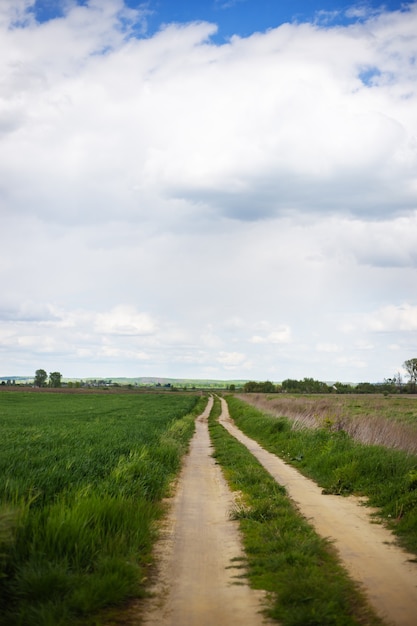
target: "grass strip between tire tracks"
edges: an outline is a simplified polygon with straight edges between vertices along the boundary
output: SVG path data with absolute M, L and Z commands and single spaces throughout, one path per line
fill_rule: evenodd
M 295 508 L 286 494 L 285 488 L 276 483 L 250 452 L 224 429 L 217 420 L 221 410 L 219 398 L 215 398 L 214 406 L 209 419 L 209 428 L 214 450 L 213 455 L 222 468 L 226 478 L 236 497 L 236 502 L 232 516 L 239 521 L 247 560 L 245 571 L 253 588 L 266 590 L 272 595 L 268 615 L 284 626 L 347 626 L 360 625 L 375 626 L 383 624 L 370 607 L 356 584 L 350 578 L 338 561 L 335 551 L 329 541 L 320 537 Z

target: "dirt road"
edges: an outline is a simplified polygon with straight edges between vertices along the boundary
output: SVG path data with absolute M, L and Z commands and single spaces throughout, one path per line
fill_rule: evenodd
M 322 490 L 316 484 L 302 476 L 293 468 L 262 448 L 254 441 L 244 435 L 230 420 L 226 402 L 222 399 L 222 414 L 220 421 L 227 430 L 248 448 L 267 470 L 281 485 L 285 486 L 289 495 L 300 511 L 312 524 L 320 535 L 331 539 L 338 551 L 343 562 L 353 578 L 362 584 L 368 596 L 370 602 L 381 616 L 397 626 L 417 626 L 417 564 L 409 561 L 416 558 L 404 552 L 393 544 L 393 535 L 383 527 L 372 522 L 368 508 L 361 506 L 357 499 L 326 495 L 322 495 Z
M 252 590 L 239 576 L 242 570 L 235 567 L 242 562 L 233 560 L 243 557 L 237 523 L 230 520 L 229 515 L 233 502 L 232 496 L 219 468 L 212 457 L 207 420 L 213 401 L 211 397 L 204 413 L 196 420 L 196 430 L 179 481 L 173 504 L 156 551 L 156 557 L 158 564 L 157 583 L 153 590 L 154 596 L 145 608 L 143 623 L 147 625 L 170 626 L 229 626 L 244 624 L 248 626 L 260 626 L 266 623 L 261 614 L 263 594 Z

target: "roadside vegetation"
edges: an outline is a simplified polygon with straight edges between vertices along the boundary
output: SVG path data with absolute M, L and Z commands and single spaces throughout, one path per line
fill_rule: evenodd
M 339 563 L 335 551 L 328 540 L 321 538 L 298 512 L 287 496 L 285 488 L 279 485 L 259 463 L 252 454 L 220 425 L 217 420 L 221 410 L 220 401 L 216 399 L 208 422 L 216 460 L 220 464 L 231 487 L 235 493 L 235 504 L 233 516 L 240 523 L 247 560 L 233 564 L 237 571 L 242 571 L 242 577 L 248 577 L 253 588 L 266 590 L 270 595 L 268 614 L 283 626 L 347 626 L 360 625 L 375 626 L 383 623 L 370 608 L 359 589 Z
M 363 395 L 352 395 L 282 394 L 276 395 L 255 393 L 238 396 L 246 402 L 265 412 L 278 417 L 284 416 L 291 419 L 295 428 L 319 428 L 325 426 L 331 430 L 338 431 L 342 430 L 361 443 L 380 445 L 417 454 L 417 402 L 414 396 L 385 396 L 381 394 Z
M 163 513 L 162 497 L 166 496 L 194 430 L 194 417 L 203 410 L 207 399 L 189 395 L 156 394 L 82 395 L 2 392 L 0 408 L 0 601 L 0 622 L 9 626 L 58 626 L 100 624 L 95 616 L 106 606 L 145 594 L 145 583 L 157 521 Z
M 248 436 L 258 441 L 263 447 L 296 467 L 305 475 L 316 481 L 323 489 L 325 493 L 344 495 L 353 494 L 365 497 L 369 505 L 378 508 L 380 517 L 393 531 L 404 548 L 417 555 L 417 455 L 412 454 L 378 445 L 366 445 L 355 440 L 343 429 L 335 429 L 332 420 L 325 418 L 313 429 L 304 427 L 285 417 L 274 417 L 265 413 L 236 397 L 227 397 L 231 417 L 239 428 Z
M 302 380 L 290 379 L 285 379 L 279 384 L 275 384 L 270 381 L 247 381 L 243 386 L 244 393 L 280 393 L 305 394 L 325 394 L 329 393 L 348 394 L 376 394 L 380 393 L 389 394 L 413 394 L 417 393 L 417 358 L 407 359 L 402 365 L 407 374 L 408 380 L 404 382 L 403 375 L 399 372 L 391 378 L 386 378 L 383 383 L 378 383 L 362 382 L 357 384 L 336 382 L 332 383 L 325 382 L 306 377 Z

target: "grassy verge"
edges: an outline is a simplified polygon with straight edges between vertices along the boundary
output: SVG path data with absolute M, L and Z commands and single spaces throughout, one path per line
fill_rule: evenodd
M 415 397 L 402 395 L 398 396 L 371 395 L 307 394 L 257 394 L 243 394 L 242 399 L 262 411 L 277 417 L 284 416 L 291 419 L 297 428 L 318 428 L 324 424 L 331 430 L 344 430 L 354 439 L 362 443 L 378 445 L 411 453 L 417 455 L 417 403 Z
M 209 421 L 209 427 L 217 461 L 221 466 L 232 489 L 239 492 L 240 500 L 234 511 L 234 518 L 239 520 L 247 558 L 247 569 L 250 582 L 254 588 L 263 589 L 271 594 L 271 604 L 268 614 L 283 626 L 347 626 L 360 625 L 375 626 L 383 623 L 371 610 L 355 584 L 340 565 L 331 544 L 316 534 L 314 530 L 296 510 L 287 496 L 284 488 L 278 485 L 247 449 L 233 438 L 216 420 L 220 412 L 220 402 L 216 400 Z
M 352 494 L 365 496 L 369 500 L 369 504 L 380 509 L 381 516 L 398 537 L 400 543 L 411 552 L 417 555 L 417 456 L 375 445 L 366 445 L 355 441 L 343 430 L 336 431 L 324 423 L 320 429 L 293 428 L 290 420 L 264 414 L 257 409 L 234 397 L 228 397 L 228 403 L 231 416 L 242 431 L 259 442 L 263 447 L 297 467 L 302 473 L 312 478 L 328 493 L 343 495 Z
M 364 417 L 382 418 L 411 426 L 417 432 L 417 405 L 415 396 L 403 395 L 361 394 L 296 394 L 287 393 L 277 394 L 253 393 L 255 394 L 243 394 L 248 400 L 262 403 L 264 409 L 268 408 L 281 415 L 293 415 L 311 417 L 322 415 L 333 421 L 344 421 L 348 419 L 358 418 L 362 421 Z
M 0 414 L 3 436 L 0 447 L 0 622 L 12 626 L 59 626 L 99 624 L 94 616 L 105 607 L 146 593 L 145 580 L 155 533 L 155 523 L 162 513 L 161 499 L 166 495 L 193 432 L 195 416 L 202 410 L 206 400 L 194 397 L 140 396 L 68 396 L 10 394 L 14 397 L 3 396 Z

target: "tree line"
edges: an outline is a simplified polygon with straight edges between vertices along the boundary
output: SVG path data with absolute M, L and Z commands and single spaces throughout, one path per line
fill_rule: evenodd
M 39 369 L 35 371 L 34 386 L 39 387 L 45 387 L 60 388 L 62 383 L 62 375 L 59 371 L 54 372 L 50 372 L 49 379 L 47 372 L 43 369 Z
M 243 387 L 243 391 L 249 393 L 306 393 L 310 394 L 319 393 L 387 393 L 391 394 L 398 393 L 417 393 L 417 358 L 406 360 L 403 366 L 406 371 L 409 379 L 405 382 L 400 372 L 391 378 L 387 378 L 381 383 L 374 383 L 364 382 L 356 384 L 351 384 L 336 382 L 331 384 L 310 378 L 305 378 L 301 380 L 291 379 L 286 379 L 280 384 L 275 384 L 268 380 L 263 382 L 253 381 L 246 382 Z
M 243 391 L 249 393 L 257 392 L 262 393 L 306 393 L 310 394 L 319 393 L 387 393 L 391 394 L 398 393 L 417 393 L 417 357 L 404 361 L 403 366 L 409 379 L 405 382 L 400 372 L 390 378 L 386 378 L 382 383 L 363 382 L 356 384 L 352 384 L 337 382 L 331 384 L 306 377 L 301 380 L 287 379 L 280 384 L 275 384 L 268 380 L 262 382 L 256 381 L 249 381 L 244 384 Z M 62 384 L 62 375 L 59 371 L 48 374 L 44 369 L 38 369 L 35 373 L 34 386 L 39 387 L 48 387 L 59 388 Z M 229 386 L 230 391 L 235 391 L 235 384 Z

